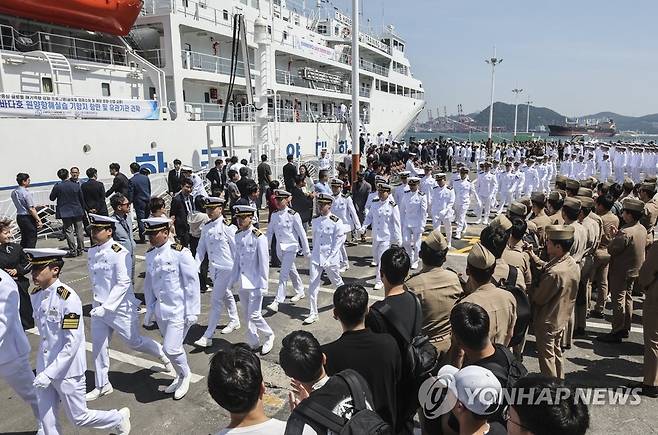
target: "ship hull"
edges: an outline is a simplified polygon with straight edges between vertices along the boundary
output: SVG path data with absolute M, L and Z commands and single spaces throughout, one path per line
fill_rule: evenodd
M 577 127 L 579 126 L 574 127 L 550 125 L 548 126 L 549 132 L 549 136 L 572 136 L 585 135 L 595 137 L 614 137 L 617 133 L 616 129 L 609 128 L 585 127 L 587 126 Z

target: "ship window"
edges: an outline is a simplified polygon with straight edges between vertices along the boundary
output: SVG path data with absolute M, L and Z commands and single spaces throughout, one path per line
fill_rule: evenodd
M 204 102 L 206 103 L 210 103 L 210 94 L 207 92 L 205 92 L 204 95 Z
M 42 92 L 45 93 L 52 93 L 53 91 L 53 85 L 52 78 L 50 77 L 43 77 L 41 78 L 42 88 Z
M 318 33 L 322 34 L 326 34 L 327 32 L 327 26 L 323 24 L 319 24 L 317 28 Z
M 272 35 L 271 34 L 272 32 L 272 28 L 269 24 L 267 27 L 268 34 Z
M 287 31 L 283 31 L 283 40 L 287 40 L 288 36 L 288 32 Z
M 229 14 L 227 10 L 223 10 L 222 12 L 223 16 L 222 14 L 224 20 L 227 21 L 229 20 Z
M 382 81 L 381 82 L 381 89 L 379 89 L 383 92 L 388 92 L 388 82 Z
M 184 7 L 186 8 L 189 7 L 189 3 L 188 0 L 183 0 L 182 2 Z
M 150 100 L 154 100 L 156 96 L 156 88 L 154 87 L 149 87 L 149 98 Z
M 111 95 L 110 88 L 110 84 L 108 83 L 101 83 L 102 92 L 102 96 L 107 97 L 108 97 Z

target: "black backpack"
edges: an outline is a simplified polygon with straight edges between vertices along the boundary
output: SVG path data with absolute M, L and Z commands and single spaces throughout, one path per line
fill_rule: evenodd
M 527 331 L 531 320 L 531 308 L 529 299 L 526 292 L 520 287 L 516 286 L 516 283 L 518 275 L 518 268 L 510 265 L 507 280 L 502 288 L 512 293 L 516 301 L 516 321 L 514 327 L 513 334 L 508 347 L 512 347 L 522 342 Z
M 400 320 L 392 309 L 384 300 L 384 304 L 380 307 L 370 307 L 374 310 L 379 313 L 392 328 L 392 334 L 401 345 L 400 349 L 403 367 L 403 373 L 407 373 L 411 381 L 418 387 L 432 374 L 436 373 L 438 369 L 438 351 L 430 342 L 428 336 L 420 332 L 409 340 L 405 335 L 405 330 Z M 418 297 L 413 293 L 408 291 L 415 301 L 415 311 L 414 326 L 422 317 L 422 309 Z
M 294 409 L 286 426 L 285 435 L 302 435 L 306 423 L 315 429 L 322 428 L 326 434 L 327 429 L 338 435 L 392 435 L 393 431 L 389 424 L 384 421 L 377 413 L 366 408 L 366 398 L 369 394 L 369 387 L 356 371 L 349 368 L 334 375 L 343 380 L 348 386 L 353 403 L 354 412 L 349 420 L 337 415 L 330 410 L 314 401 L 312 396 L 304 400 Z

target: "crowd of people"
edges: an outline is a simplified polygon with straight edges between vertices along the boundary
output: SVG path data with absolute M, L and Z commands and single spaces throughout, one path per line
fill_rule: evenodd
M 42 434 L 61 434 L 57 410 L 61 403 L 73 425 L 130 433 L 130 409 L 95 411 L 85 404 L 110 393 L 108 341 L 115 331 L 131 349 L 154 356 L 175 379 L 164 391 L 179 401 L 189 392 L 191 374 L 183 341 L 201 313 L 200 293 L 211 292 L 205 332 L 193 345 L 209 349 L 224 310 L 229 318 L 221 334 L 229 334 L 246 325 L 246 342 L 224 346 L 211 358 L 207 389 L 214 400 L 232 415 L 226 433 L 329 433 L 351 426 L 353 433 L 413 433 L 417 421 L 423 433 L 583 434 L 590 427 L 587 405 L 566 397 L 564 353 L 570 349 L 574 337 L 587 337 L 587 317 L 603 318 L 607 303 L 612 307 L 611 330 L 595 339 L 618 344 L 630 336 L 634 297 L 644 293 L 643 314 L 658 306 L 658 244 L 653 243 L 657 215 L 655 148 L 613 144 L 555 143 L 480 144 L 442 140 L 398 144 L 382 137 L 372 144 L 362 136 L 363 164 L 351 180 L 351 155 L 338 163 L 322 149 L 316 173 L 288 156 L 280 185 L 264 154 L 254 173 L 245 159 L 217 159 L 204 180 L 177 159 L 166 180 L 170 203 L 152 195 L 148 172 L 132 162 L 130 180 L 115 162 L 109 166 L 114 181 L 107 191 L 92 167 L 82 183 L 79 168 L 61 169 L 51 193 L 69 250 L 36 247 L 38 229 L 44 224 L 29 190 L 29 174 L 19 173 L 13 197 L 22 244 L 11 242 L 11 220 L 0 221 L 0 309 L 0 319 L 7 319 L 0 342 L 0 374 L 33 409 Z M 275 347 L 275 333 L 262 314 L 279 312 L 280 304 L 300 304 L 308 296 L 308 313 L 299 329 L 282 338 L 278 362 L 292 381 L 288 422 L 268 418 L 264 411 L 265 383 L 257 354 L 266 355 Z M 85 340 L 81 300 L 75 290 L 59 279 L 66 258 L 79 256 L 86 250 L 93 297 L 90 315 L 95 386 L 87 394 Z M 384 299 L 370 304 L 366 282 L 342 279 L 349 266 L 346 245 L 361 243 L 370 227 L 374 289 L 384 289 Z M 336 341 L 323 343 L 302 327 L 319 321 L 318 292 L 323 275 L 334 285 L 333 314 L 343 332 Z M 636 388 L 646 397 L 658 397 L 658 320 L 644 314 L 644 379 Z M 446 264 L 454 243 L 467 233 L 469 213 L 484 227 L 467 254 L 465 273 L 455 271 Z M 503 392 L 517 387 L 557 394 L 552 403 L 506 403 Z M 426 390 L 428 381 L 438 380 L 455 402 L 441 413 Z M 534 335 L 540 374 L 529 374 L 523 362 L 527 334 Z M 23 329 L 38 328 L 41 339 L 34 376 L 29 359 L 30 348 Z M 135 245 L 148 241 L 144 276 L 135 277 Z M 274 300 L 263 308 L 271 267 L 280 268 Z M 143 326 L 155 324 L 163 337 L 161 343 L 140 333 L 139 317 L 143 313 Z M 309 281 L 305 287 L 296 264 L 302 256 L 309 264 Z M 143 277 L 143 302 L 135 296 L 135 280 Z M 472 388 L 488 389 L 493 395 L 472 397 Z M 84 248 L 85 233 L 92 239 L 91 249 Z M 28 292 L 29 274 L 37 287 Z M 138 222 L 134 235 L 131 208 Z M 295 295 L 286 294 L 289 280 Z

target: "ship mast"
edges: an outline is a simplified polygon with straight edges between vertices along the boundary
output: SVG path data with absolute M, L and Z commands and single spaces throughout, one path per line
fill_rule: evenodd
M 352 83 L 352 109 L 351 113 L 352 161 L 352 181 L 356 182 L 357 177 L 356 175 L 360 168 L 360 161 L 359 114 L 359 66 L 360 62 L 359 53 L 359 0 L 352 0 Z

